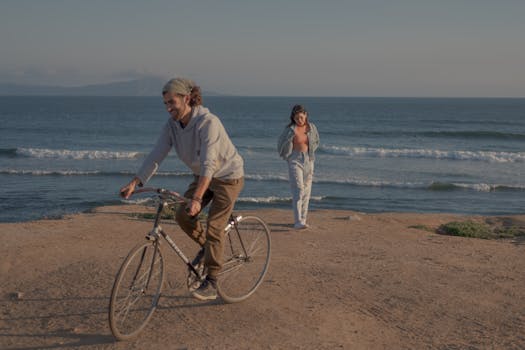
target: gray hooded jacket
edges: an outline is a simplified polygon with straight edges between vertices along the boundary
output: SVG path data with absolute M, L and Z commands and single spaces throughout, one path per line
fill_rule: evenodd
M 206 108 L 202 106 L 198 106 L 193 109 L 191 118 L 188 124 L 183 129 L 179 122 L 170 117 L 164 126 L 154 148 L 146 158 L 136 175 L 144 185 L 151 178 L 173 146 L 179 158 L 197 175 L 227 180 L 240 178 L 244 176 L 243 161 L 230 139 L 218 117 L 214 115 Z

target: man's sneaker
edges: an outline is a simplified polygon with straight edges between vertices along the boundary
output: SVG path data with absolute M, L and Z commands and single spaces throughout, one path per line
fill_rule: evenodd
M 215 300 L 217 297 L 217 291 L 214 282 L 210 280 L 206 279 L 201 283 L 200 287 L 192 292 L 192 296 L 197 299 L 200 300 L 204 301 L 209 300 Z

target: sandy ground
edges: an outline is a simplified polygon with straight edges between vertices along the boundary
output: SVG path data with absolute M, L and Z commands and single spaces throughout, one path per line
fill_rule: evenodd
M 92 213 L 70 216 L 63 219 L 0 225 L 0 349 L 525 349 L 525 241 L 493 241 L 445 236 L 412 227 L 419 225 L 435 228 L 443 223 L 465 218 L 446 214 L 366 214 L 347 211 L 315 211 L 310 214 L 311 229 L 295 232 L 290 225 L 291 212 L 283 210 L 263 210 L 256 212 L 267 221 L 272 231 L 272 261 L 265 281 L 251 298 L 242 303 L 202 302 L 191 299 L 184 287 L 185 272 L 180 260 L 168 250 L 168 279 L 159 308 L 145 331 L 133 341 L 116 342 L 110 332 L 107 319 L 109 297 L 115 273 L 130 248 L 141 239 L 152 223 L 130 217 L 127 212 L 138 207 L 103 207 Z M 194 254 L 196 247 L 174 224 L 163 225 L 188 253 Z M 525 216 L 512 217 L 519 222 L 525 222 Z

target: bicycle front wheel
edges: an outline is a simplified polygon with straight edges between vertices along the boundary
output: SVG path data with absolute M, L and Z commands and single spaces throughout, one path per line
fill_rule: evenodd
M 116 277 L 111 294 L 109 309 L 109 322 L 111 331 L 117 340 L 126 340 L 135 337 L 146 326 L 157 306 L 161 291 L 164 278 L 164 262 L 162 254 L 157 242 L 141 243 L 132 249 L 123 263 Z
M 269 266 L 271 246 L 270 232 L 263 220 L 255 216 L 246 216 L 238 220 L 237 224 L 232 227 L 225 237 L 223 267 L 218 276 L 218 282 L 217 289 L 219 294 L 224 301 L 228 303 L 240 302 L 252 295 L 262 282 Z

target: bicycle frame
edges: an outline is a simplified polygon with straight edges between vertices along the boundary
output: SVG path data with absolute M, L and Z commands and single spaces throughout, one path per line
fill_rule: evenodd
M 166 231 L 163 230 L 160 224 L 161 220 L 161 215 L 164 208 L 168 206 L 168 200 L 161 197 L 161 201 L 157 208 L 153 229 L 147 234 L 146 239 L 156 242 L 156 244 L 160 243 L 158 238 L 163 237 L 167 241 L 169 245 L 192 272 L 196 274 L 200 278 L 204 277 L 197 271 L 188 258 L 178 246 L 171 238 Z M 224 230 L 227 234 L 232 228 L 236 228 L 238 220 L 242 219 L 242 216 L 235 218 L 231 214 L 230 216 L 228 224 Z M 246 250 L 243 243 L 240 239 L 242 249 L 246 257 Z M 228 237 L 231 242 L 231 238 L 228 234 Z M 237 236 L 239 233 L 237 230 Z
M 163 210 L 168 204 L 166 200 L 162 199 L 158 206 L 153 229 L 147 234 L 146 239 L 156 242 L 156 244 L 160 243 L 158 238 L 163 237 L 167 241 L 169 245 L 175 252 L 179 257 L 188 267 L 188 268 L 200 278 L 202 277 L 200 274 L 191 263 L 188 258 L 178 246 L 171 238 L 162 228 L 160 224 L 161 218 L 161 214 Z

